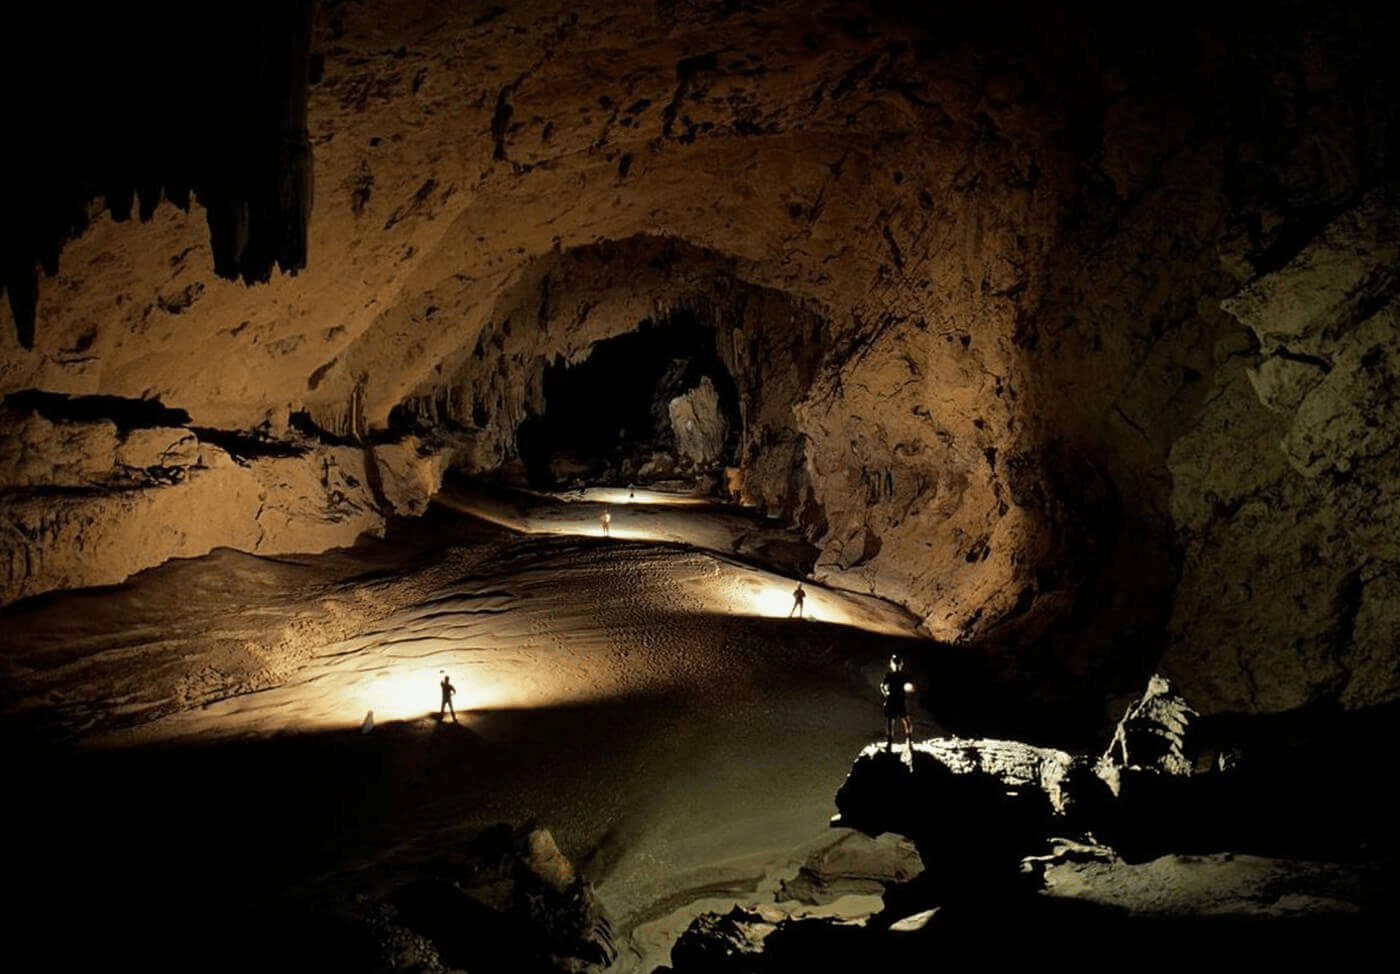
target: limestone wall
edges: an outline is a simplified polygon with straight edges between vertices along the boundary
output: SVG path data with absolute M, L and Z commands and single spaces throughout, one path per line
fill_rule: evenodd
M 358 447 L 313 446 L 282 456 L 237 456 L 183 428 L 149 428 L 120 431 L 111 422 L 55 422 L 35 415 L 9 421 L 6 435 L 0 436 L 0 466 L 7 488 L 0 496 L 0 604 L 47 591 L 119 583 L 138 571 L 174 558 L 199 556 L 221 546 L 262 554 L 310 553 L 353 544 L 362 533 L 380 533 L 389 514 L 420 514 L 441 480 L 442 456 L 421 455 L 414 441 L 378 447 L 372 460 Z M 382 494 L 376 498 L 366 472 L 366 462 L 377 464 Z

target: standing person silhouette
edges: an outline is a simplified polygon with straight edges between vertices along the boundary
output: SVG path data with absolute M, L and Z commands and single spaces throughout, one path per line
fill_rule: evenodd
M 912 740 L 912 723 L 907 711 L 906 694 L 913 691 L 914 687 L 903 670 L 901 657 L 896 654 L 891 656 L 888 671 L 881 681 L 880 688 L 884 700 L 883 708 L 887 721 L 887 751 L 892 750 L 893 740 L 893 727 L 896 717 L 901 721 L 907 744 Z
M 790 619 L 795 613 L 798 618 L 803 618 L 803 611 L 805 599 L 805 591 L 800 581 L 793 593 L 794 604 L 789 614 Z
M 610 537 L 610 529 L 611 515 L 609 510 L 605 507 L 600 518 L 602 529 L 603 537 Z
M 440 722 L 446 714 L 450 712 L 453 722 L 456 723 L 455 710 L 452 702 L 452 698 L 457 689 L 450 683 L 450 677 L 445 674 L 441 683 L 441 697 Z

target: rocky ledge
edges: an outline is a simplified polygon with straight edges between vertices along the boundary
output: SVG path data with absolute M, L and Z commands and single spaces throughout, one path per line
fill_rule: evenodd
M 286 430 L 275 436 L 266 431 L 228 431 L 191 426 L 185 413 L 148 400 L 32 393 L 6 397 L 0 416 L 0 604 L 48 591 L 120 583 L 136 572 L 174 558 L 200 556 L 222 546 L 257 554 L 311 553 L 353 544 L 362 533 L 381 533 L 387 516 L 421 514 L 439 485 L 446 457 L 411 436 L 372 446 Z
M 1283 958 L 1299 951 L 1360 950 L 1383 937 L 1383 917 L 1393 914 L 1400 888 L 1394 880 L 1395 844 L 1370 789 L 1384 740 L 1352 720 L 1320 751 L 1304 751 L 1288 738 L 1243 740 L 1223 724 L 1203 721 L 1169 681 L 1155 676 L 1143 696 L 1129 706 L 1103 753 L 1079 755 L 1015 741 L 937 738 L 894 747 L 877 743 L 862 750 L 837 795 L 832 825 L 875 835 L 894 832 L 912 840 L 924 868 L 918 875 L 884 880 L 883 908 L 867 916 L 844 918 L 758 905 L 698 916 L 671 951 L 674 974 L 891 969 L 940 959 L 1021 961 L 1088 948 L 1069 934 L 1093 938 L 1094 948 L 1130 951 L 1163 937 L 1212 937 L 1212 957 Z

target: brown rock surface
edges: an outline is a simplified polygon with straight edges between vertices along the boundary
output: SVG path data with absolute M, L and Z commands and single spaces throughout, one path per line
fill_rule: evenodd
M 1357 707 L 1395 699 L 1394 595 L 1398 582 L 1395 317 L 1395 79 L 1388 21 L 1291 3 L 1288 17 L 1220 10 L 1144 32 L 1109 13 L 1071 16 L 1044 4 L 957 4 L 932 10 L 859 3 L 534 4 L 501 9 L 414 1 L 321 5 L 311 43 L 324 65 L 306 105 L 317 187 L 304 272 L 251 288 L 215 276 L 202 212 L 163 207 L 139 226 L 95 218 L 40 287 L 36 344 L 0 353 L 0 390 L 154 399 L 188 413 L 193 429 L 262 431 L 284 441 L 298 422 L 330 436 L 313 450 L 238 466 L 192 460 L 185 433 L 65 427 L 33 416 L 5 437 L 6 520 L 13 528 L 6 597 L 118 579 L 138 567 L 219 544 L 278 552 L 346 543 L 389 511 L 418 512 L 449 464 L 488 473 L 518 463 L 521 424 L 545 410 L 545 368 L 584 362 L 600 342 L 686 312 L 710 329 L 736 388 L 742 424 L 732 458 L 744 498 L 795 521 L 821 549 L 817 577 L 901 602 L 939 639 L 988 645 L 1049 681 L 1130 687 L 1159 660 L 1201 711 L 1287 709 L 1326 699 Z M 187 469 L 182 482 L 113 494 L 110 470 Z M 101 497 L 53 494 L 98 479 Z

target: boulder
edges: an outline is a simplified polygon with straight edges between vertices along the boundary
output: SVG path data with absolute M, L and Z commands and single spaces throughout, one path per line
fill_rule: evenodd
M 549 831 L 530 822 L 518 828 L 504 823 L 486 830 L 441 861 L 434 875 L 403 884 L 389 896 L 397 926 L 429 942 L 445 963 L 468 970 L 517 970 L 553 974 L 576 974 L 608 967 L 617 956 L 610 922 L 590 883 L 578 876 L 572 865 L 559 851 Z
M 709 377 L 704 377 L 697 386 L 680 396 L 671 399 L 668 405 L 669 418 L 673 433 L 677 455 L 687 459 L 699 466 L 711 466 L 722 458 L 728 426 L 720 410 L 718 394 Z

